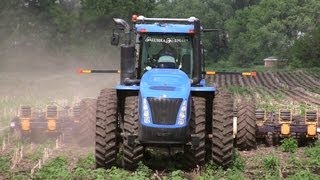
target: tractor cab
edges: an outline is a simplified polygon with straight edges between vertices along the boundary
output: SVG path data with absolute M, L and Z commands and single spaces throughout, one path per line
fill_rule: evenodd
M 181 70 L 188 75 L 189 79 L 193 77 L 193 61 L 195 60 L 200 61 L 200 59 L 194 59 L 194 51 L 198 51 L 197 54 L 201 51 L 198 49 L 194 49 L 195 43 L 199 43 L 199 41 L 195 41 L 195 21 L 199 21 L 197 19 L 192 17 L 188 19 L 176 21 L 171 19 L 161 19 L 160 21 L 156 18 L 147 18 L 140 16 L 133 20 L 135 24 L 134 25 L 135 31 L 137 38 L 136 44 L 138 44 L 137 49 L 139 55 L 138 62 L 138 77 L 142 77 L 143 73 L 153 68 L 177 69 Z
M 171 34 L 167 35 L 149 34 L 141 34 L 141 42 L 140 40 L 141 48 L 140 65 L 140 69 L 146 70 L 150 70 L 152 68 L 160 68 L 179 69 L 186 73 L 190 77 L 192 77 L 192 63 L 193 65 L 192 58 L 193 54 L 192 47 L 192 36 L 186 35 L 179 35 Z
M 163 18 L 147 18 L 143 16 L 133 17 L 133 26 L 131 29 L 128 23 L 121 19 L 114 18 L 114 20 L 118 30 L 123 30 L 125 35 L 125 42 L 121 47 L 121 70 L 122 75 L 120 84 L 125 85 L 139 84 L 142 77 L 146 72 L 152 69 L 176 69 L 184 72 L 190 80 L 192 86 L 198 86 L 202 78 L 201 73 L 203 69 L 201 68 L 202 64 L 201 44 L 200 35 L 201 33 L 200 22 L 197 18 L 193 17 L 185 19 Z M 114 31 L 111 43 L 113 45 L 118 45 L 119 41 L 119 35 L 117 31 Z M 131 43 L 132 33 L 134 33 L 135 37 L 135 44 Z M 132 69 L 132 64 L 135 64 L 134 69 Z

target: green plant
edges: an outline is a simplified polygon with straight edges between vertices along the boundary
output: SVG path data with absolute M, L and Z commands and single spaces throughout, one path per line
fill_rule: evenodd
M 117 179 L 115 180 L 125 179 L 131 176 L 130 175 L 127 171 L 126 171 L 122 169 L 120 169 L 116 167 L 112 167 L 112 168 L 106 170 L 107 178 L 108 179 Z
M 72 175 L 72 176 L 74 179 L 83 178 L 90 179 L 94 179 L 91 175 L 91 171 L 90 169 L 86 169 L 81 167 L 77 167 L 74 171 Z
M 268 112 L 276 112 L 278 108 L 276 108 L 278 107 L 269 103 L 259 103 L 261 104 L 257 104 L 257 106 L 258 108 L 266 110 Z
M 218 167 L 212 162 L 208 163 L 203 167 L 202 173 L 201 171 L 201 176 L 198 178 L 201 180 L 210 179 L 213 175 L 218 169 Z
M 288 180 L 319 180 L 320 178 L 320 177 L 312 173 L 307 169 L 308 170 L 303 170 L 299 171 L 293 175 L 288 177 Z
M 243 172 L 237 169 L 227 169 L 224 176 L 227 178 L 225 179 L 232 180 L 245 180 L 245 178 Z M 217 178 L 219 179 L 223 178 L 223 175 L 221 178 Z
M 231 86 L 227 89 L 232 93 L 235 94 L 244 95 L 251 94 L 252 90 L 251 89 L 247 87 L 235 86 Z
M 211 162 L 206 164 L 201 172 L 201 176 L 198 177 L 199 180 L 206 180 L 211 179 L 209 180 L 223 179 L 236 180 L 240 180 L 245 179 L 244 174 L 242 171 L 244 169 L 245 163 L 244 159 L 238 154 L 235 157 L 233 166 L 231 169 L 227 169 L 225 170 L 221 167 L 217 167 L 216 165 Z
M 10 164 L 9 166 L 10 158 L 9 156 L 1 156 L 0 159 L 0 172 L 8 172 L 10 169 Z
M 234 158 L 233 165 L 232 169 L 235 170 L 244 171 L 246 162 L 245 163 L 245 159 L 241 156 L 240 155 L 238 152 L 236 152 Z
M 40 144 L 33 153 L 32 152 L 29 156 L 25 157 L 29 159 L 32 161 L 38 161 L 43 155 L 44 149 L 46 145 L 44 144 Z
M 107 179 L 108 175 L 107 177 L 107 173 L 105 169 L 99 168 L 100 169 L 96 169 L 92 171 L 92 175 L 93 175 L 95 180 L 103 180 Z
M 183 180 L 186 179 L 182 176 L 184 175 L 183 171 L 179 170 L 174 170 L 176 171 L 172 171 L 169 179 L 172 180 Z
M 278 157 L 277 157 L 273 155 L 270 155 L 266 156 L 263 160 L 263 169 L 268 172 L 270 172 L 278 170 L 279 166 L 279 161 Z
M 138 167 L 137 169 L 132 177 L 138 179 L 149 179 L 151 175 L 152 171 L 152 170 L 141 162 L 138 163 Z
M 279 101 L 284 100 L 286 96 L 285 95 L 282 91 L 278 90 L 275 90 L 275 97 L 273 97 Z
M 58 156 L 60 157 L 57 157 L 52 160 L 41 169 L 35 174 L 35 179 L 71 179 L 71 174 L 68 169 L 67 158 L 62 156 Z
M 297 140 L 290 137 L 291 138 L 288 138 L 281 140 L 281 144 L 280 147 L 283 152 L 288 152 L 292 153 L 296 152 L 297 148 L 298 148 L 298 144 Z
M 316 143 L 314 146 L 308 147 L 305 149 L 305 154 L 309 159 L 308 163 L 311 165 L 315 165 L 319 166 L 320 164 L 320 143 Z
M 292 154 L 289 156 L 288 163 L 289 161 L 289 165 L 291 165 L 295 168 L 298 168 L 299 169 L 304 167 L 303 162 L 299 158 Z
M 277 180 L 280 178 L 278 176 L 273 173 L 267 173 L 264 178 L 266 180 Z
M 80 158 L 77 163 L 77 167 L 81 167 L 85 169 L 93 169 L 95 164 L 95 159 L 94 154 L 91 153 L 89 154 L 83 158 Z
M 307 104 L 300 104 L 298 108 L 301 116 L 302 114 L 304 116 L 306 112 L 309 107 Z

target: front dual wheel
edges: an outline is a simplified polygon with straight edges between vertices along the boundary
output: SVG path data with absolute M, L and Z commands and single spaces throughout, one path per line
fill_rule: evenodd
M 113 166 L 117 165 L 117 156 L 121 149 L 123 156 L 121 164 L 124 168 L 131 170 L 137 168 L 138 162 L 142 160 L 144 150 L 142 145 L 136 144 L 128 144 L 128 136 L 133 135 L 137 135 L 138 131 L 138 98 L 135 96 L 130 96 L 125 99 L 124 109 L 123 118 L 123 135 L 122 140 L 119 137 L 120 132 L 119 128 L 118 115 L 118 102 L 116 90 L 112 89 L 106 89 L 102 90 L 97 102 L 96 123 L 96 144 L 95 148 L 96 168 L 110 168 Z M 120 149 L 121 140 L 122 141 L 122 145 Z
M 189 166 L 194 167 L 197 165 L 202 165 L 205 163 L 206 155 L 206 150 L 211 152 L 211 158 L 209 157 L 208 159 L 212 159 L 214 163 L 225 168 L 230 166 L 232 164 L 234 147 L 233 144 L 233 102 L 232 95 L 228 93 L 224 92 L 218 92 L 213 102 L 212 110 L 211 112 L 206 111 L 206 99 L 201 97 L 192 97 L 192 109 L 190 122 L 190 126 L 191 134 L 197 135 L 195 136 L 199 138 L 199 143 L 197 147 L 185 149 L 185 156 Z M 207 132 L 208 128 L 206 128 L 206 112 L 213 115 L 207 118 L 212 118 L 212 132 L 211 132 Z M 211 133 L 213 133 L 211 139 L 206 143 L 206 137 Z M 205 148 L 209 145 L 211 149 Z

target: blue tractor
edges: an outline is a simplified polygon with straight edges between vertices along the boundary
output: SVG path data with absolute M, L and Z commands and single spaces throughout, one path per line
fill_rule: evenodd
M 181 149 L 184 157 L 190 168 L 199 165 L 203 165 L 206 161 L 211 160 L 220 166 L 227 167 L 232 164 L 233 154 L 233 100 L 231 94 L 221 91 L 217 91 L 213 86 L 206 86 L 203 53 L 203 48 L 201 40 L 201 33 L 206 29 L 202 29 L 199 19 L 192 17 L 184 19 L 176 18 L 148 18 L 141 16 L 134 16 L 132 28 L 125 20 L 114 18 L 117 29 L 113 32 L 111 45 L 119 45 L 119 30 L 124 32 L 124 42 L 121 46 L 120 84 L 113 89 L 102 89 L 97 101 L 96 122 L 96 138 L 95 155 L 97 167 L 109 168 L 117 163 L 117 154 L 123 153 L 122 166 L 127 169 L 135 169 L 144 156 L 146 149 L 152 147 L 172 147 Z

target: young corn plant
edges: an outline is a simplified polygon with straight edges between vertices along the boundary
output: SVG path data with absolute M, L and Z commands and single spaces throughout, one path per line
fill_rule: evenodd
M 281 144 L 280 147 L 283 152 L 287 152 L 292 153 L 296 152 L 298 147 L 298 143 L 297 140 L 290 137 L 291 138 L 288 138 L 281 140 Z

